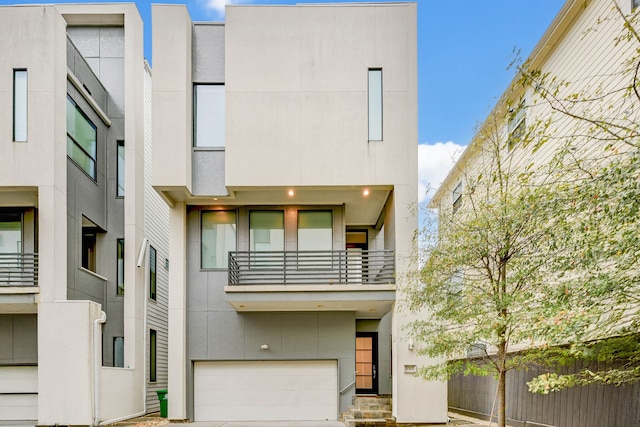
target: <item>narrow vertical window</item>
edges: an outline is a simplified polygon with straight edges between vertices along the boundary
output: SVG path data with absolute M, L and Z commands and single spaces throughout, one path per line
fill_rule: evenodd
M 13 140 L 17 142 L 27 142 L 27 99 L 28 95 L 27 88 L 27 70 L 14 70 L 13 105 Z
M 225 86 L 221 84 L 194 85 L 194 146 L 199 147 L 218 147 L 223 148 L 225 145 Z
M 156 330 L 150 329 L 149 352 L 149 382 L 157 382 L 157 334 Z
M 149 298 L 153 300 L 157 300 L 156 289 L 156 266 L 157 268 L 156 261 L 156 249 L 152 246 L 150 246 L 149 259 Z
M 124 367 L 124 337 L 113 337 L 113 367 Z
M 96 260 L 97 258 L 96 253 L 97 233 L 94 229 L 83 227 L 82 234 L 82 267 L 93 272 L 96 272 Z
M 462 202 L 462 182 L 459 182 L 454 189 L 452 193 L 452 199 L 453 211 L 454 213 L 459 209 Z
M 117 284 L 116 295 L 124 295 L 124 239 L 117 239 Z
M 124 197 L 125 193 L 125 150 L 124 141 L 117 141 L 117 191 L 116 196 L 120 197 Z
M 96 181 L 97 135 L 97 128 L 79 108 L 71 98 L 67 95 L 67 156 L 87 174 Z
M 228 252 L 236 250 L 236 213 L 233 211 L 203 211 L 201 218 L 201 268 L 227 268 Z
M 382 104 L 382 69 L 369 69 L 368 80 L 368 139 L 371 141 L 382 141 Z

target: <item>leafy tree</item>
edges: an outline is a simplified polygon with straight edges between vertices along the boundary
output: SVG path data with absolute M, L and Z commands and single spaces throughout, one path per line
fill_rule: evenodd
M 552 210 L 555 206 L 549 195 L 553 186 L 546 182 L 547 175 L 530 163 L 525 163 L 521 150 L 509 150 L 514 141 L 500 132 L 500 119 L 493 118 L 487 121 L 471 147 L 473 162 L 461 171 L 462 189 L 455 189 L 460 195 L 453 208 L 441 207 L 437 219 L 438 227 L 426 226 L 422 242 L 425 259 L 414 285 L 407 294 L 410 308 L 420 314 L 411 326 L 421 354 L 441 359 L 442 363 L 420 368 L 420 374 L 426 378 L 447 378 L 456 373 L 494 376 L 497 380 L 498 425 L 506 426 L 506 374 L 509 370 L 523 368 L 544 361 L 544 351 L 551 345 L 577 339 L 576 334 L 584 330 L 590 308 L 574 301 L 573 297 L 547 279 L 547 260 L 561 250 L 554 243 Z M 518 143 L 528 146 L 548 123 L 533 123 L 517 136 Z M 536 346 L 536 351 L 516 352 L 523 344 Z
M 640 124 L 638 113 L 640 102 L 639 80 L 640 62 L 640 37 L 637 31 L 639 15 L 624 16 L 617 3 L 612 2 L 611 14 L 600 19 L 593 32 L 605 25 L 619 28 L 619 33 L 612 41 L 613 47 L 629 54 L 617 64 L 608 64 L 609 73 L 596 76 L 591 84 L 567 81 L 524 64 L 520 69 L 520 85 L 534 93 L 538 104 L 547 107 L 553 120 L 572 130 L 560 135 L 550 128 L 546 130 L 550 137 L 561 141 L 561 146 L 551 163 L 550 179 L 555 183 L 553 200 L 557 214 L 554 220 L 554 244 L 564 248 L 547 264 L 549 278 L 572 294 L 574 299 L 592 305 L 591 323 L 584 323 L 581 340 L 568 341 L 566 346 L 557 348 L 558 352 L 554 361 L 558 364 L 577 359 L 606 362 L 607 368 L 598 370 L 585 369 L 575 374 L 559 375 L 552 371 L 536 378 L 529 384 L 531 391 L 546 393 L 570 386 L 597 383 L 621 385 L 640 381 L 640 348 L 638 332 L 640 325 Z

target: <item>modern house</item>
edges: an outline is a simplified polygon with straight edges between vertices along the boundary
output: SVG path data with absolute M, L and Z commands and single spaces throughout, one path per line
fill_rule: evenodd
M 423 381 L 415 376 L 416 367 L 430 362 L 416 353 L 404 327 L 410 319 L 400 305 L 409 272 L 417 268 L 413 237 L 417 227 L 417 20 L 415 3 L 378 3 L 280 6 L 227 5 L 225 23 L 193 23 L 184 5 L 153 5 L 153 185 L 170 207 L 169 336 L 169 418 L 197 420 L 336 420 L 351 404 L 355 395 L 391 395 L 397 423 L 446 422 L 446 383 Z
M 168 211 L 145 179 L 145 167 L 150 174 L 151 133 L 150 72 L 143 59 L 142 20 L 134 4 L 0 6 L 0 123 L 0 328 L 0 421 L 30 421 L 39 425 L 95 425 L 157 410 L 156 388 L 166 388 L 166 373 L 168 252 L 167 233 Z
M 563 143 L 572 142 L 578 151 L 602 153 L 605 145 L 615 140 L 599 139 L 598 133 L 591 128 L 595 122 L 576 120 L 580 115 L 598 114 L 605 120 L 636 126 L 638 98 L 630 91 L 636 84 L 629 70 L 636 69 L 638 44 L 637 33 L 630 37 L 629 28 L 638 30 L 638 2 L 634 0 L 567 0 L 527 60 L 528 69 L 540 71 L 539 77 L 554 85 L 550 91 L 554 107 L 534 90 L 535 84 L 525 88 L 518 84 L 520 74 L 515 78 L 439 188 L 430 203 L 430 207 L 449 212 L 467 208 L 469 189 L 465 175 L 480 163 L 487 133 L 502 137 L 504 158 L 514 165 L 535 165 L 535 169 L 543 170 Z M 508 372 L 507 379 L 507 417 L 510 425 L 580 426 L 584 427 L 637 425 L 640 412 L 638 401 L 638 385 L 621 387 L 589 385 L 542 396 L 529 393 L 526 382 L 541 372 L 533 369 L 527 372 Z M 479 416 L 491 415 L 497 383 L 491 378 L 460 377 L 449 381 L 449 408 Z M 544 144 L 524 146 L 521 140 L 526 130 L 536 125 L 541 126 L 549 137 Z M 574 372 L 582 367 L 579 362 L 573 366 L 566 367 L 564 373 Z

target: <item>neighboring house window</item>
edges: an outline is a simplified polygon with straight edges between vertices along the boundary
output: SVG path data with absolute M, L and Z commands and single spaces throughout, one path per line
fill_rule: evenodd
M 333 220 L 331 211 L 298 211 L 298 250 L 303 251 L 309 250 L 314 251 L 332 250 L 333 244 Z
M 124 239 L 117 239 L 117 284 L 116 295 L 124 295 Z
M 157 382 L 157 334 L 156 330 L 150 329 L 149 352 L 149 382 Z
M 120 197 L 124 197 L 125 193 L 125 150 L 124 141 L 119 140 L 121 141 L 117 141 L 117 191 L 116 196 Z
M 526 127 L 526 116 L 525 109 L 522 103 L 517 109 L 511 113 L 508 124 L 508 150 L 511 151 L 521 140 L 525 133 Z
M 20 212 L 0 212 L 0 254 L 7 254 L 22 253 L 22 217 Z
M 640 0 L 632 0 L 632 8 L 635 9 L 639 6 L 640 6 Z
M 284 211 L 272 210 L 274 211 L 250 211 L 250 251 L 284 251 Z
M 462 182 L 459 182 L 454 189 L 452 193 L 453 212 L 455 213 L 460 207 L 460 206 L 462 202 Z
M 113 337 L 113 367 L 124 367 L 124 337 Z
M 71 98 L 67 95 L 67 153 L 68 157 L 93 179 L 96 179 L 97 128 L 79 108 Z
M 236 250 L 236 215 L 235 211 L 203 211 L 201 217 L 201 268 L 227 268 L 228 252 Z
M 96 230 L 88 227 L 83 227 L 82 232 L 82 267 L 93 272 L 96 272 L 97 248 L 97 234 Z
M 194 86 L 194 147 L 225 147 L 225 86 L 222 84 L 198 84 Z
M 383 112 L 382 107 L 383 103 L 382 96 L 382 69 L 369 69 L 368 74 L 368 137 L 369 141 L 382 141 L 382 136 Z
M 157 255 L 156 250 L 153 246 L 149 246 L 149 298 L 153 300 L 157 300 L 156 275 L 156 267 L 157 269 L 156 261 Z
M 21 69 L 14 70 L 13 93 L 13 140 L 17 142 L 27 142 L 27 118 L 28 114 L 27 105 L 28 92 L 27 87 L 27 70 Z

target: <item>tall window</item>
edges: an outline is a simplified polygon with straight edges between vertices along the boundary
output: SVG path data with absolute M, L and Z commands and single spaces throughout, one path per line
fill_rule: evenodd
M 203 211 L 201 219 L 201 268 L 227 268 L 227 263 L 228 251 L 236 251 L 236 213 L 233 211 Z
M 124 295 L 124 239 L 117 239 L 117 284 L 116 295 Z
M 212 85 L 196 84 L 194 88 L 194 146 L 199 147 L 225 147 L 225 86 L 221 84 Z
M 17 142 L 27 142 L 27 100 L 28 96 L 27 85 L 27 70 L 14 70 L 13 93 L 13 140 Z
M 460 207 L 462 202 L 462 182 L 459 182 L 454 189 L 452 193 L 452 200 L 453 210 L 454 214 Z
M 149 382 L 157 382 L 157 334 L 156 330 L 150 329 L 149 350 Z
M 250 251 L 284 251 L 284 211 L 250 211 Z
M 510 117 L 508 123 L 508 150 L 510 151 L 521 141 L 524 136 L 526 128 L 526 112 L 524 106 L 524 101 L 522 101 L 518 108 L 515 111 L 511 112 Z
M 67 95 L 67 156 L 82 169 L 86 173 L 95 180 L 96 176 L 97 128 L 77 106 L 75 102 Z
M 298 211 L 298 250 L 302 251 L 311 250 L 331 250 L 333 246 L 332 211 Z
M 382 140 L 382 128 L 383 112 L 382 107 L 383 103 L 382 96 L 382 69 L 369 69 L 368 76 L 368 139 L 371 141 L 378 141 Z
M 97 233 L 95 229 L 83 227 L 82 232 L 82 267 L 93 272 L 96 272 L 97 249 L 96 245 L 97 241 Z
M 156 250 L 153 246 L 149 246 L 149 298 L 153 300 L 157 300 L 156 287 L 156 266 L 157 268 L 156 261 L 157 255 Z
M 117 141 L 117 191 L 116 196 L 120 197 L 124 197 L 125 193 L 125 150 L 124 141 L 119 140 L 121 141 Z
M 124 367 L 124 337 L 113 337 L 113 367 Z

